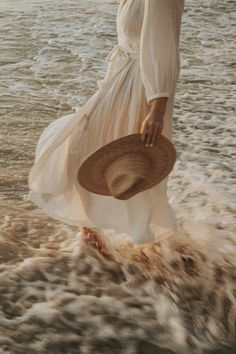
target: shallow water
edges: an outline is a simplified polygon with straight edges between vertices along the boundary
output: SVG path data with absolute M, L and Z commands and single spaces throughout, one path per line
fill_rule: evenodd
M 106 69 L 105 56 L 116 42 L 115 17 L 118 3 L 114 0 L 39 0 L 6 1 L 0 0 L 0 78 L 0 120 L 1 126 L 0 137 L 1 141 L 0 152 L 0 188 L 1 252 L 3 279 L 10 278 L 16 292 L 21 282 L 19 275 L 25 266 L 36 272 L 32 276 L 38 285 L 30 288 L 33 296 L 36 288 L 51 281 L 49 268 L 46 279 L 40 278 L 38 269 L 46 262 L 49 267 L 53 258 L 32 258 L 40 250 L 51 253 L 67 245 L 67 250 L 72 251 L 77 244 L 77 229 L 60 223 L 46 216 L 40 210 L 27 200 L 27 177 L 33 162 L 36 143 L 43 129 L 54 119 L 71 112 L 73 107 L 82 105 L 97 90 L 97 80 L 102 79 Z M 236 208 L 235 139 L 235 108 L 236 104 L 234 40 L 233 35 L 235 24 L 236 6 L 234 1 L 207 0 L 188 0 L 183 19 L 181 43 L 182 69 L 177 91 L 174 119 L 174 136 L 178 155 L 178 159 L 169 182 L 169 198 L 178 218 L 179 225 L 185 229 L 194 238 L 205 245 L 213 239 L 215 244 L 224 244 L 224 239 L 232 240 L 235 235 Z M 53 293 L 58 286 L 58 292 L 64 296 L 63 279 L 56 278 L 54 285 L 47 291 Z M 17 345 L 14 352 L 25 352 L 25 347 L 16 338 Z M 73 257 L 66 253 L 67 261 L 73 263 Z M 26 302 L 30 308 L 32 301 L 27 298 Z M 4 321 L 5 328 L 13 326 Z M 36 347 L 31 349 L 30 354 L 34 352 Z M 6 343 L 6 354 L 9 347 Z M 33 281 L 30 277 L 26 282 Z M 23 315 L 19 309 L 19 316 Z

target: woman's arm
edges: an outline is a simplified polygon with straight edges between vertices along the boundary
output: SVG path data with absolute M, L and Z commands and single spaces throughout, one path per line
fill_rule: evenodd
M 169 97 L 173 96 L 179 73 L 179 40 L 181 20 L 184 4 L 184 0 L 145 0 L 145 10 L 140 42 L 140 60 L 141 72 L 147 101 L 150 106 L 150 111 L 144 121 L 141 128 L 142 138 L 145 143 L 149 145 L 155 143 L 158 135 L 161 131 L 163 126 L 163 120 L 167 102 Z

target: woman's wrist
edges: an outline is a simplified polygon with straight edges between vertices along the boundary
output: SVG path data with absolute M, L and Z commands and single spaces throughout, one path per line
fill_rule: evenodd
M 161 98 L 156 98 L 150 101 L 151 105 L 151 107 L 150 111 L 153 112 L 161 114 L 165 115 L 164 114 L 165 112 L 168 99 L 168 97 L 159 97 Z

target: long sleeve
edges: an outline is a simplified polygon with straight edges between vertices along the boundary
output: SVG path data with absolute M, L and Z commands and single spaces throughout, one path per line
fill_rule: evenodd
M 140 61 L 141 73 L 148 105 L 152 99 L 160 97 L 170 97 L 175 88 L 179 74 L 180 63 L 179 58 L 179 42 L 181 21 L 184 5 L 184 0 L 145 0 L 145 5 L 144 16 L 140 41 Z

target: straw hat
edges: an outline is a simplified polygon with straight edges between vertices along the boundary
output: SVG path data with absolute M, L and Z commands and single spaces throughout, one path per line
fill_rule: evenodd
M 91 192 L 102 195 L 115 197 L 116 199 L 125 200 L 133 196 L 138 193 L 148 189 L 159 183 L 169 174 L 173 167 L 176 160 L 176 152 L 172 143 L 164 136 L 160 135 L 156 144 L 152 146 L 146 146 L 141 139 L 141 134 L 131 134 L 115 140 L 103 146 L 92 154 L 82 162 L 78 172 L 78 180 L 81 186 Z

